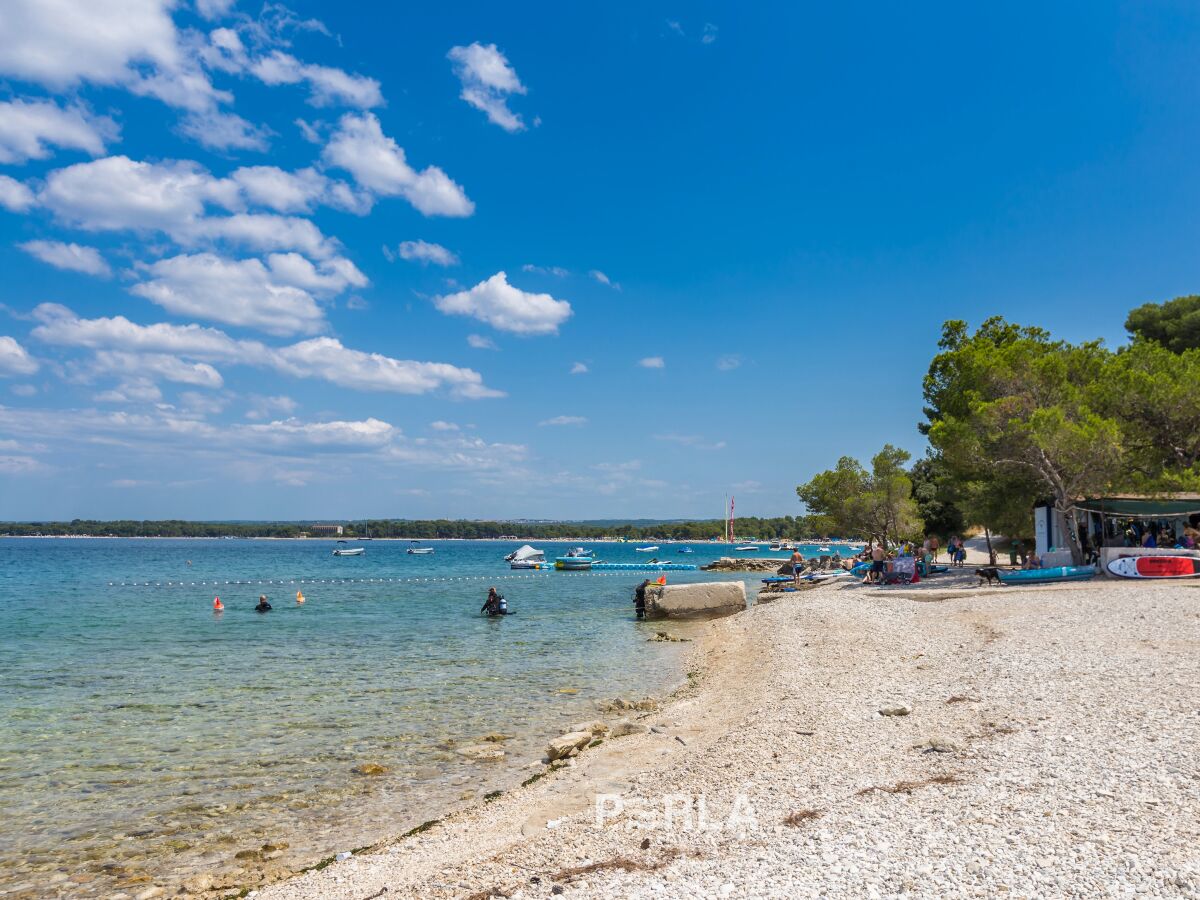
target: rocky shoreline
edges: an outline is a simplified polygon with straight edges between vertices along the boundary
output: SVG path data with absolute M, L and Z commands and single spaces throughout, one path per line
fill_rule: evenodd
M 1093 896 L 1105 895 L 1200 896 L 1200 781 L 1192 754 L 1200 735 L 1194 700 L 1200 680 L 1200 594 L 1177 586 L 1089 583 L 1069 591 L 964 589 L 952 598 L 929 601 L 850 584 L 828 585 L 706 625 L 689 664 L 688 682 L 659 709 L 621 711 L 632 732 L 615 738 L 608 722 L 582 723 L 565 756 L 532 774 L 523 786 L 414 833 L 257 892 L 261 900 L 392 897 L 709 896 Z

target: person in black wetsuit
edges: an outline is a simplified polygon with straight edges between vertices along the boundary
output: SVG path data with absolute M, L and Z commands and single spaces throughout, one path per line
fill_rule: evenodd
M 495 587 L 490 587 L 487 598 L 480 612 L 492 616 L 498 615 L 502 614 L 501 603 L 502 598 L 497 592 Z
M 264 613 L 273 609 L 271 605 L 268 601 L 266 595 L 260 595 L 258 604 L 255 608 L 256 612 Z
M 646 615 L 646 589 L 651 583 L 649 579 L 646 579 L 635 589 L 634 600 L 636 615 L 638 619 L 643 619 Z

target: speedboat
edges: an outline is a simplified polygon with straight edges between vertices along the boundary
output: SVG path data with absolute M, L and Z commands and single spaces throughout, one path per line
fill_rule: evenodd
M 782 545 L 777 541 L 771 542 L 767 549 L 771 552 L 780 552 L 784 549 Z
M 590 570 L 593 560 L 590 555 L 582 556 L 568 554 L 565 556 L 556 558 L 555 563 L 555 568 L 559 570 L 577 571 L 584 570 Z
M 407 553 L 411 555 L 428 555 L 434 553 L 434 547 L 429 547 L 411 546 L 407 549 Z M 411 544 L 420 544 L 416 541 L 412 541 Z
M 332 551 L 334 556 L 360 556 L 365 554 L 365 548 L 359 547 L 353 548 L 346 546 L 347 541 L 338 541 L 338 546 Z
M 693 553 L 692 548 L 686 546 L 678 549 L 676 553 L 684 554 L 688 554 Z
M 751 544 L 743 544 L 745 545 L 736 546 L 734 549 L 735 551 L 744 552 L 756 552 L 760 549 L 757 545 Z
M 594 551 L 586 549 L 582 547 L 578 547 L 568 550 L 565 556 L 572 558 L 590 558 L 594 557 Z
M 650 545 L 652 546 L 640 547 L 636 547 L 634 552 L 641 552 L 645 553 L 650 552 L 656 552 L 660 549 L 658 545 Z
M 529 545 L 524 545 L 504 558 L 510 562 L 511 569 L 539 569 L 548 566 L 544 552 L 536 549 Z

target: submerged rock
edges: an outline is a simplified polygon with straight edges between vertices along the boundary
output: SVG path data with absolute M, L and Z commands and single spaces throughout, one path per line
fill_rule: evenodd
M 620 719 L 611 727 L 610 736 L 615 737 L 646 733 L 649 729 L 644 724 L 627 719 Z
M 470 745 L 459 748 L 454 752 L 461 756 L 476 761 L 495 761 L 502 760 L 505 756 L 505 751 L 493 743 L 484 743 L 482 744 Z
M 362 763 L 353 770 L 358 774 L 368 776 L 379 776 L 384 775 L 390 772 L 390 767 L 375 763 Z
M 599 736 L 609 731 L 609 726 L 602 721 L 598 720 L 592 720 L 594 721 L 577 723 L 571 726 L 567 730 L 568 733 L 582 732 L 589 732 L 594 735 Z

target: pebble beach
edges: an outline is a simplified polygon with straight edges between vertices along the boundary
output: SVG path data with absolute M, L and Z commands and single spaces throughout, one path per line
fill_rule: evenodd
M 858 897 L 923 896 L 1200 897 L 1200 591 L 1185 583 L 1123 584 L 1104 580 L 1053 589 L 977 588 L 964 572 L 954 590 L 880 590 L 842 583 L 785 595 L 734 616 L 698 626 L 684 685 L 654 710 L 597 711 L 597 718 L 632 734 L 605 738 L 555 767 L 531 762 L 528 783 L 423 828 L 254 892 L 262 900 L 388 897 Z

